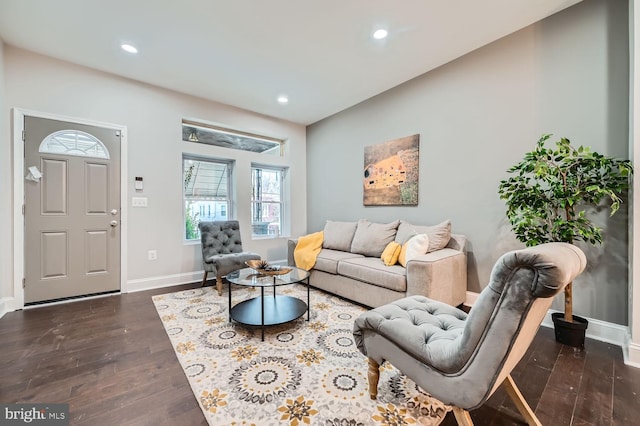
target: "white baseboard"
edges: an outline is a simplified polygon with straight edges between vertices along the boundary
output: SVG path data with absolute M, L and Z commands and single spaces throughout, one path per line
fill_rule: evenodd
M 203 270 L 198 272 L 184 273 L 158 277 L 154 277 L 128 281 L 121 289 L 121 293 L 135 292 L 196 282 L 202 281 Z M 12 297 L 10 298 L 0 298 L 0 319 L 7 313 L 23 308 L 16 306 L 16 299 Z M 72 299 L 49 303 L 47 305 L 73 302 L 80 299 Z M 111 296 L 111 293 L 106 295 L 93 296 L 82 298 L 84 299 Z M 45 305 L 36 305 L 39 307 Z
M 640 368 L 640 344 L 633 343 L 629 341 L 626 346 L 623 350 L 625 364 L 638 368 Z
M 586 333 L 586 337 L 620 346 L 623 350 L 623 354 L 628 348 L 629 358 L 633 362 L 640 363 L 640 345 L 632 345 L 636 347 L 634 349 L 628 341 L 629 327 L 591 318 L 586 318 L 589 322 Z M 471 307 L 475 303 L 480 293 L 467 291 L 466 299 L 464 305 Z M 553 323 L 551 318 L 551 314 L 559 311 L 549 310 L 542 323 L 542 326 L 553 328 Z M 631 362 L 627 364 L 633 365 Z M 633 356 L 638 358 L 631 358 Z
M 14 297 L 5 297 L 0 299 L 0 319 L 7 313 L 22 309 L 23 308 L 18 302 L 18 300 Z
M 197 282 L 202 282 L 203 271 L 192 272 L 162 276 L 131 280 L 127 281 L 125 285 L 121 287 L 121 293 L 125 293 L 142 291 Z M 13 298 L 0 298 L 0 319 L 7 313 L 19 309 L 15 305 L 17 299 Z M 286 264 L 285 260 L 273 261 L 274 264 Z
M 0 298 L 0 319 L 8 312 L 10 311 L 7 305 L 9 300 L 8 299 L 10 298 Z
M 146 278 L 133 280 L 129 280 L 126 285 L 126 290 L 124 287 L 121 291 L 124 293 L 141 291 L 172 286 L 197 282 L 201 282 L 204 271 L 197 271 L 185 273 L 168 275 L 164 276 Z M 271 264 L 278 265 L 286 265 L 286 259 L 270 261 Z M 215 279 L 215 277 L 210 275 L 210 279 Z
M 196 272 L 193 272 L 146 278 L 133 280 L 129 280 L 126 284 L 126 290 L 124 287 L 121 291 L 124 293 L 141 291 L 172 286 L 197 282 L 201 282 L 203 275 L 203 271 Z
M 625 348 L 627 341 L 627 337 L 629 330 L 627 326 L 617 324 L 595 319 L 585 317 L 589 323 L 586 332 L 586 337 L 608 343 L 614 344 Z M 560 311 L 553 310 L 549 310 L 542 323 L 542 326 L 553 328 L 554 327 L 551 314 Z

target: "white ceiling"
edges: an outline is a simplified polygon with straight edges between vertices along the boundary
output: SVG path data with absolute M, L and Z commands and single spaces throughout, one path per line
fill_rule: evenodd
M 579 0 L 288 0 L 0 0 L 0 36 L 7 44 L 96 69 L 298 123 L 309 124 L 336 113 L 574 4 Z M 134 44 L 140 51 L 135 57 L 118 48 L 122 42 Z M 380 41 L 371 38 L 373 30 L 385 27 L 389 32 L 387 39 Z M 289 95 L 290 103 L 284 106 L 275 102 L 279 94 Z

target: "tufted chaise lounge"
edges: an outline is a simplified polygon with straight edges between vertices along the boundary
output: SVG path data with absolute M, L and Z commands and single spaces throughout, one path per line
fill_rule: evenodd
M 222 278 L 231 272 L 246 267 L 245 262 L 249 260 L 257 260 L 261 257 L 257 254 L 243 251 L 239 226 L 239 222 L 235 220 L 221 221 L 200 222 L 198 226 L 201 234 L 201 242 L 204 273 L 202 284 L 204 287 L 209 272 L 215 274 L 218 294 L 222 295 Z
M 575 246 L 564 243 L 549 243 L 507 253 L 498 260 L 493 269 L 489 284 L 481 293 L 468 315 L 452 306 L 420 296 L 408 297 L 366 312 L 356 319 L 353 333 L 359 350 L 369 358 L 369 389 L 371 398 L 376 399 L 380 364 L 387 360 L 427 392 L 446 404 L 452 405 L 458 424 L 473 425 L 468 410 L 480 407 L 502 383 L 529 425 L 540 424 L 509 375 L 529 346 L 549 308 L 554 296 L 585 269 L 586 263 L 584 253 Z

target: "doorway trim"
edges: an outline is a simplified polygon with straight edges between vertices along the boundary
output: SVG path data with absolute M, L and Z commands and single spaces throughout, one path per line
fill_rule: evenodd
M 6 306 L 8 312 L 24 308 L 24 294 L 23 281 L 25 274 L 25 255 L 24 251 L 25 243 L 25 218 L 22 211 L 24 202 L 24 144 L 22 138 L 25 116 L 48 119 L 119 130 L 121 134 L 120 191 L 121 215 L 120 264 L 120 293 L 127 293 L 127 237 L 128 233 L 127 182 L 128 158 L 127 141 L 128 135 L 126 126 L 55 114 L 28 110 L 20 108 L 12 108 L 13 168 L 13 273 L 13 299 L 8 300 Z

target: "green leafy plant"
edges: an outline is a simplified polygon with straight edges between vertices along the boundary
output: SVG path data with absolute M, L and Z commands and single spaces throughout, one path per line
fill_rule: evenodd
M 190 200 L 185 207 L 185 236 L 187 240 L 197 239 L 199 236 L 198 223 L 199 225 L 199 218 L 198 220 L 199 213 L 193 212 L 191 207 L 193 203 Z M 192 164 L 184 170 L 184 193 L 186 196 L 188 188 L 193 176 L 195 165 Z
M 594 245 L 602 243 L 602 230 L 590 220 L 585 209 L 598 206 L 606 199 L 609 203 L 610 215 L 616 214 L 622 202 L 621 197 L 629 187 L 629 178 L 633 171 L 632 163 L 628 160 L 623 160 L 605 156 L 582 146 L 575 148 L 568 139 L 562 138 L 556 142 L 556 149 L 545 148 L 545 142 L 551 138 L 552 134 L 544 134 L 538 141 L 535 150 L 525 154 L 524 159 L 507 171 L 514 175 L 500 182 L 499 191 L 500 198 L 506 201 L 506 213 L 516 237 L 528 246 L 532 246 L 547 242 L 569 242 L 584 241 Z M 572 285 L 565 286 L 565 321 L 572 322 L 573 315 L 572 304 Z
M 191 211 L 191 209 L 188 205 L 185 211 L 185 226 L 186 236 L 185 234 L 187 240 L 197 239 L 199 236 L 199 232 L 198 227 L 199 221 L 198 219 L 199 213 L 195 213 Z

